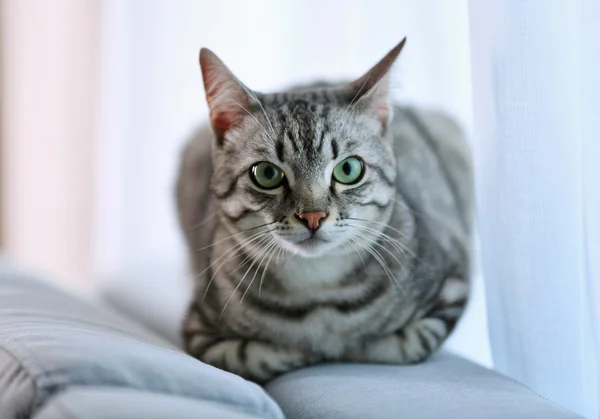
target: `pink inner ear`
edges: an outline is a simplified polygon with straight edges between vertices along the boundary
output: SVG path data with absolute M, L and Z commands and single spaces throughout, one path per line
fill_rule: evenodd
M 390 108 L 388 103 L 383 103 L 378 106 L 377 110 L 377 114 L 381 123 L 385 125 L 388 121 L 389 113 Z
M 220 111 L 216 110 L 210 113 L 211 122 L 213 129 L 217 135 L 221 140 L 225 132 L 231 128 L 237 123 L 241 120 L 239 112 L 223 110 Z
M 244 108 L 249 108 L 248 97 L 245 89 L 218 57 L 208 50 L 202 49 L 200 57 L 201 69 L 203 77 L 207 101 L 210 109 L 210 117 L 213 130 L 221 142 L 225 132 L 243 120 L 245 112 Z

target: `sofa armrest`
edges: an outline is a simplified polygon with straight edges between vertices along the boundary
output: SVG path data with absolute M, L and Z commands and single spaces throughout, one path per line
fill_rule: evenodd
M 228 405 L 240 412 L 265 418 L 281 418 L 282 414 L 278 407 L 260 387 L 241 378 L 200 362 L 184 354 L 174 346 L 140 326 L 96 305 L 59 290 L 50 285 L 9 268 L 0 261 L 0 402 L 2 419 L 14 419 L 32 416 L 51 398 L 73 387 L 97 387 L 124 388 Z
M 234 406 L 212 401 L 199 400 L 170 395 L 152 393 L 137 390 L 109 387 L 75 387 L 57 395 L 49 400 L 32 419 L 128 419 L 132 418 L 155 419 L 175 418 L 182 419 L 214 418 L 225 419 L 262 419 L 262 417 L 244 412 Z
M 389 365 L 337 364 L 318 366 L 297 371 L 283 376 L 268 384 L 267 389 L 273 398 L 278 402 L 288 419 L 320 418 L 335 419 L 360 419 L 367 418 L 390 419 L 400 418 L 447 419 L 578 419 L 577 415 L 546 400 L 515 381 L 496 372 L 449 353 L 439 353 L 425 363 L 411 365 Z

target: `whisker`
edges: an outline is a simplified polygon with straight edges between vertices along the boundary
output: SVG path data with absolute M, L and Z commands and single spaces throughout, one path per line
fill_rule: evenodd
M 206 224 L 206 223 L 210 221 L 220 213 L 220 210 L 218 210 L 213 213 L 205 218 L 200 222 L 192 227 L 193 230 L 195 230 Z
M 393 227 L 386 223 L 372 220 L 368 220 L 359 218 L 349 217 L 348 220 L 360 221 L 374 224 L 381 225 L 399 234 L 405 238 L 407 239 L 411 239 L 412 238 L 408 237 L 406 233 Z
M 250 265 L 236 286 L 229 297 L 226 301 L 219 316 L 219 320 L 221 319 L 226 309 L 234 296 L 235 295 L 242 284 L 245 278 L 248 274 L 249 272 L 256 263 L 260 257 L 261 257 L 265 250 L 263 248 L 258 256 L 254 260 Z M 266 247 L 269 245 L 265 246 Z
M 255 116 L 247 109 L 242 105 L 236 101 L 234 100 L 230 100 L 244 110 L 249 116 L 251 116 L 262 129 L 267 136 L 271 141 L 275 141 L 275 139 L 271 137 L 271 135 Z
M 376 90 L 380 83 L 381 83 L 385 80 L 386 80 L 386 77 L 382 77 L 361 96 L 352 106 L 351 112 L 355 107 L 356 107 L 361 100 L 368 96 L 372 91 Z M 390 82 L 389 81 L 385 81 L 388 82 Z
M 354 224 L 353 226 L 367 232 L 370 232 L 376 235 L 376 237 L 383 239 L 387 243 L 391 245 L 397 250 L 404 255 L 408 254 L 407 253 L 413 257 L 418 259 L 414 252 L 409 248 L 400 240 L 386 234 L 381 231 L 362 225 L 358 224 Z
M 354 102 L 360 94 L 368 81 L 370 77 L 368 75 L 360 88 L 344 110 L 344 113 L 342 114 L 342 118 L 344 118 L 342 123 L 342 127 L 345 127 L 345 123 L 347 122 L 347 118 L 349 115 L 347 116 L 347 114 Z
M 377 241 L 373 241 L 371 245 L 375 245 L 379 247 L 388 253 L 401 268 L 406 272 L 408 272 L 407 268 L 404 265 L 396 256 L 396 255 L 385 246 Z M 400 249 L 395 248 L 398 250 Z
M 271 131 L 275 139 L 277 138 L 277 135 L 271 122 L 261 102 L 253 91 L 250 91 L 250 93 L 258 103 L 265 117 L 265 118 L 271 129 Z
M 227 255 L 226 259 L 219 265 L 211 277 L 203 294 L 202 301 L 204 300 L 207 294 L 209 289 L 221 267 L 230 260 L 235 257 L 246 247 L 251 243 L 257 240 L 260 240 L 259 244 L 263 242 L 265 238 L 272 230 L 267 231 L 259 233 L 258 235 L 253 236 L 252 240 L 248 239 L 242 242 L 235 246 L 226 253 L 218 258 L 212 263 L 204 270 L 197 276 L 199 276 L 206 271 L 215 264 L 221 259 Z
M 363 268 L 363 271 L 367 272 L 366 271 L 366 265 L 363 257 L 361 251 L 360 253 L 360 248 L 359 248 L 352 242 L 343 242 L 344 248 L 347 244 L 351 251 L 352 251 L 358 254 L 361 260 Z
M 263 271 L 259 284 L 259 291 L 258 293 L 260 297 L 263 281 L 267 270 L 274 255 L 276 254 L 279 256 L 283 247 L 279 245 L 279 250 L 276 245 L 271 253 Z
M 262 257 L 257 269 L 256 269 L 254 274 L 248 286 L 245 290 L 240 300 L 240 304 L 242 304 L 244 298 L 247 293 L 251 287 L 261 267 L 263 262 L 269 255 L 275 253 L 270 251 L 276 249 L 277 245 L 277 239 L 274 238 L 266 247 L 263 258 Z M 268 265 L 268 261 L 263 270 L 263 273 L 261 277 L 261 281 L 259 287 L 259 295 L 260 293 L 260 287 L 262 284 L 262 280 L 266 272 L 266 269 Z
M 384 272 L 392 284 L 392 285 L 396 285 L 403 295 L 406 300 L 407 296 L 404 291 L 399 281 L 393 274 L 389 268 L 381 254 L 368 243 L 365 241 L 356 237 L 351 238 L 357 242 L 357 244 L 362 244 L 362 247 L 374 257 L 380 265 L 384 271 Z
M 253 259 L 253 255 L 252 254 L 248 254 L 244 260 L 231 272 L 235 272 L 240 268 L 246 264 L 249 260 Z M 268 241 L 269 241 L 269 237 L 267 236 L 265 237 L 264 237 L 258 242 L 256 244 L 257 247 L 263 244 Z
M 197 249 L 197 251 L 201 251 L 209 248 L 228 240 L 234 237 L 241 235 L 250 231 L 255 230 L 259 228 L 268 226 L 274 224 L 278 222 L 278 220 L 274 220 L 274 221 L 243 230 L 231 235 L 212 243 L 212 244 Z M 274 230 L 270 230 L 268 231 L 272 231 Z
M 248 240 L 259 237 L 260 236 L 269 232 L 273 230 L 269 230 L 267 231 L 262 231 L 254 234 L 238 243 L 222 255 L 221 255 L 216 259 L 209 265 L 195 276 L 193 279 L 195 280 L 209 269 L 216 263 L 220 260 L 225 257 L 231 252 L 235 250 L 236 248 L 244 243 Z

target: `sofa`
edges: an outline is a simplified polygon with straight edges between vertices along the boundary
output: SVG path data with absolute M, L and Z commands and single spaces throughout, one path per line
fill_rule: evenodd
M 105 288 L 100 299 L 90 299 L 70 293 L 14 267 L 0 258 L 0 419 L 161 419 L 174 418 L 289 419 L 440 418 L 458 419 L 485 418 L 570 419 L 578 416 L 544 399 L 513 380 L 450 353 L 441 352 L 425 363 L 410 366 L 343 364 L 318 365 L 281 376 L 262 388 L 237 376 L 205 364 L 180 351 L 175 320 L 165 320 L 160 304 L 151 305 L 141 289 L 128 289 L 114 285 Z

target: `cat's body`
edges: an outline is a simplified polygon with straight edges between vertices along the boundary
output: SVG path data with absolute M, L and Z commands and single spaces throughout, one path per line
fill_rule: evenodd
M 219 143 L 219 126 L 213 118 L 213 129 L 203 127 L 187 144 L 182 161 L 177 191 L 180 219 L 190 253 L 197 288 L 183 328 L 187 351 L 203 361 L 260 382 L 295 368 L 328 360 L 404 363 L 419 362 L 434 352 L 453 329 L 467 302 L 472 195 L 470 158 L 461 132 L 451 120 L 439 113 L 399 107 L 384 109 L 380 102 L 373 113 L 353 115 L 347 92 L 324 86 L 295 90 L 284 94 L 252 96 L 261 103 L 248 103 L 246 118 L 236 126 L 248 141 L 235 140 L 236 131 L 221 133 L 226 140 Z M 285 185 L 263 191 L 249 180 L 252 163 L 262 160 L 276 163 L 285 173 Z M 349 156 L 361 156 L 364 173 L 352 184 L 336 183 L 331 174 L 336 162 Z M 316 214 L 323 211 L 315 227 L 305 221 L 303 214 Z

